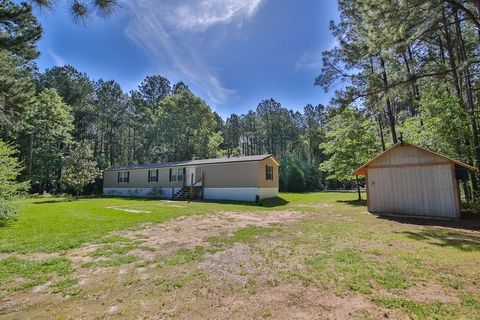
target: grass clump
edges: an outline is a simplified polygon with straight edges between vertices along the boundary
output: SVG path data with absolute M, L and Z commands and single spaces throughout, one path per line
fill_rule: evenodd
M 102 256 L 109 257 L 116 255 L 122 255 L 137 248 L 137 246 L 133 245 L 125 245 L 121 246 L 117 245 L 107 245 L 96 249 L 93 253 L 89 255 L 93 257 L 98 257 Z
M 0 260 L 0 280 L 1 290 L 0 297 L 5 296 L 9 292 L 20 291 L 41 285 L 49 281 L 53 275 L 62 276 L 69 275 L 72 271 L 70 260 L 62 257 L 42 260 L 39 261 L 23 259 L 12 257 Z
M 38 261 L 22 259 L 14 257 L 11 257 L 0 260 L 0 284 L 13 278 L 22 278 L 30 280 L 40 279 L 44 276 L 54 273 L 60 276 L 66 275 L 72 272 L 71 263 L 69 259 L 62 257 L 43 260 Z
M 72 288 L 79 283 L 79 280 L 75 278 L 66 278 L 62 280 L 61 280 L 50 286 L 52 288 L 52 292 L 55 293 L 61 293 L 65 295 L 69 295 L 72 296 L 77 295 L 82 291 L 78 288 Z
M 338 284 L 344 284 L 350 289 L 361 293 L 370 294 L 374 288 L 374 283 L 388 290 L 392 291 L 407 288 L 407 280 L 395 265 L 388 263 L 375 261 L 364 257 L 360 252 L 352 249 L 342 249 L 335 251 L 329 252 L 322 254 L 318 254 L 312 258 L 306 260 L 306 265 L 314 272 L 314 277 L 321 280 L 325 278 L 333 280 Z
M 129 264 L 134 262 L 138 260 L 139 259 L 135 256 L 131 255 L 126 255 L 122 256 L 114 256 L 113 258 L 89 262 L 82 264 L 83 269 L 84 268 L 103 267 L 116 267 L 125 264 Z
M 161 277 L 154 278 L 155 285 L 163 292 L 170 292 L 176 289 L 182 288 L 189 282 L 193 280 L 198 277 L 204 278 L 205 274 L 200 271 L 195 271 L 197 272 L 185 273 L 178 277 L 169 279 Z
M 276 226 L 269 227 L 250 226 L 242 228 L 234 232 L 233 236 L 227 237 L 210 237 L 207 241 L 217 246 L 228 246 L 232 245 L 236 243 L 248 243 L 253 242 L 261 235 L 270 233 L 278 229 Z
M 455 316 L 455 310 L 450 306 L 437 301 L 430 303 L 419 303 L 411 300 L 407 300 L 398 298 L 374 298 L 374 302 L 383 307 L 390 309 L 399 309 L 407 313 L 409 316 L 419 320 L 436 319 L 446 319 L 451 318 Z
M 170 265 L 181 265 L 200 260 L 205 252 L 206 252 L 205 248 L 201 246 L 196 246 L 195 249 L 191 250 L 186 248 L 179 249 L 173 257 L 170 257 L 164 260 L 165 264 Z

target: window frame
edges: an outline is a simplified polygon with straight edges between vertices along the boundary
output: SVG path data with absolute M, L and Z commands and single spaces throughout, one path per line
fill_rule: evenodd
M 148 173 L 148 177 L 147 179 L 149 183 L 153 182 L 157 182 L 158 184 L 159 175 L 159 171 L 158 169 L 154 169 L 150 170 L 149 168 Z
M 117 177 L 117 181 L 119 184 L 122 183 L 129 183 L 129 171 L 119 171 Z
M 274 173 L 273 166 L 269 165 L 266 165 L 265 170 L 265 180 L 268 181 L 273 181 L 274 179 Z
M 185 170 L 185 168 L 178 167 L 174 167 L 169 169 L 169 182 L 179 182 L 183 181 L 184 174 Z

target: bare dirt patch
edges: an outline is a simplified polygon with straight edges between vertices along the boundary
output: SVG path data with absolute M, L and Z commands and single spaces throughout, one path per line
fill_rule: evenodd
M 232 234 L 236 230 L 249 226 L 267 227 L 273 224 L 286 224 L 293 223 L 304 217 L 304 213 L 296 211 L 270 211 L 261 213 L 251 212 L 223 212 L 207 215 L 203 215 L 184 217 L 161 224 L 145 224 L 143 228 L 124 231 L 116 234 L 132 239 L 142 239 L 145 246 L 155 248 L 155 253 L 163 255 L 170 254 L 181 248 L 193 249 L 197 246 L 205 245 L 209 238 L 217 236 L 227 236 Z
M 285 283 L 277 286 L 263 287 L 255 294 L 247 295 L 243 292 L 227 295 L 219 288 L 214 290 L 210 298 L 215 308 L 199 309 L 181 312 L 179 317 L 184 318 L 194 317 L 194 314 L 200 314 L 206 318 L 219 319 L 257 319 L 262 318 L 283 319 L 355 319 L 362 315 L 369 315 L 373 318 L 382 318 L 384 313 L 369 300 L 362 296 L 353 294 L 344 296 L 338 296 L 329 291 L 313 286 L 305 286 L 300 283 Z
M 270 268 L 268 268 L 264 257 L 253 251 L 249 245 L 243 244 L 236 244 L 231 248 L 212 254 L 206 256 L 203 263 L 201 263 L 199 267 L 218 278 L 228 279 L 243 285 L 247 284 L 249 279 L 254 277 L 264 279 L 268 278 L 272 273 Z
M 448 290 L 440 285 L 431 283 L 422 283 L 415 286 L 410 287 L 405 290 L 405 293 L 408 298 L 414 301 L 422 303 L 423 302 L 429 303 L 433 302 L 438 301 L 442 303 L 451 303 L 455 304 L 460 302 L 460 299 Z
M 301 211 L 236 212 L 228 211 L 204 215 L 198 215 L 183 217 L 160 224 L 148 223 L 132 229 L 112 233 L 131 240 L 112 243 L 88 244 L 76 249 L 69 250 L 64 256 L 72 261 L 74 272 L 70 276 L 79 280 L 76 287 L 86 294 L 90 292 L 97 292 L 99 286 L 108 283 L 108 292 L 113 292 L 122 298 L 125 282 L 134 282 L 150 288 L 160 271 L 167 278 L 183 277 L 177 273 L 182 269 L 175 266 L 159 267 L 157 258 L 174 257 L 179 249 L 194 249 L 198 246 L 208 247 L 211 243 L 207 240 L 214 236 L 225 237 L 233 235 L 235 231 L 248 226 L 267 227 L 273 224 L 293 224 L 306 215 Z M 264 259 L 260 254 L 256 253 L 247 245 L 236 245 L 223 251 L 212 254 L 205 254 L 203 265 L 194 264 L 192 268 L 205 272 L 219 279 L 224 275 L 231 275 L 230 279 L 243 286 L 252 277 L 260 277 L 268 273 Z M 15 310 L 21 314 L 34 314 L 62 295 L 51 293 L 51 281 L 44 285 L 38 286 L 33 289 L 14 293 L 7 299 L 0 303 L 1 315 Z M 96 263 L 120 257 L 131 254 L 136 257 L 135 262 L 105 267 Z M 122 247 L 133 246 L 127 253 L 103 256 L 95 253 L 110 246 L 114 250 Z M 81 304 L 82 316 L 88 315 L 88 309 L 75 297 L 62 296 L 62 300 L 70 301 L 75 310 L 74 301 Z M 121 312 L 111 304 L 112 309 L 105 310 L 105 314 L 111 316 Z M 152 302 L 148 309 L 158 312 L 158 301 Z M 171 280 L 173 288 L 180 291 L 176 286 L 182 285 L 182 281 Z M 46 258 L 41 253 L 37 258 Z M 89 263 L 90 267 L 83 267 Z

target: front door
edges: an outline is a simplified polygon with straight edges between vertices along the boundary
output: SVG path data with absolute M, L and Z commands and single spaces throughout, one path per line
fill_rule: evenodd
M 200 180 L 202 177 L 202 169 L 198 167 L 187 167 L 186 170 L 186 186 L 191 186 L 192 182 L 192 174 L 193 176 L 193 186 L 201 186 L 201 184 L 202 184 Z
M 187 167 L 186 170 L 186 175 L 185 180 L 186 182 L 186 186 L 191 186 L 192 184 L 192 173 L 194 181 L 193 182 L 195 182 L 195 167 Z

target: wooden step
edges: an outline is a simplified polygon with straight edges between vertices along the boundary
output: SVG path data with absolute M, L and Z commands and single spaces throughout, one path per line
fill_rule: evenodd
M 175 200 L 182 200 L 195 199 L 199 198 L 202 191 L 202 187 L 195 187 L 189 188 L 191 187 L 184 187 L 178 191 L 173 195 L 172 199 Z

